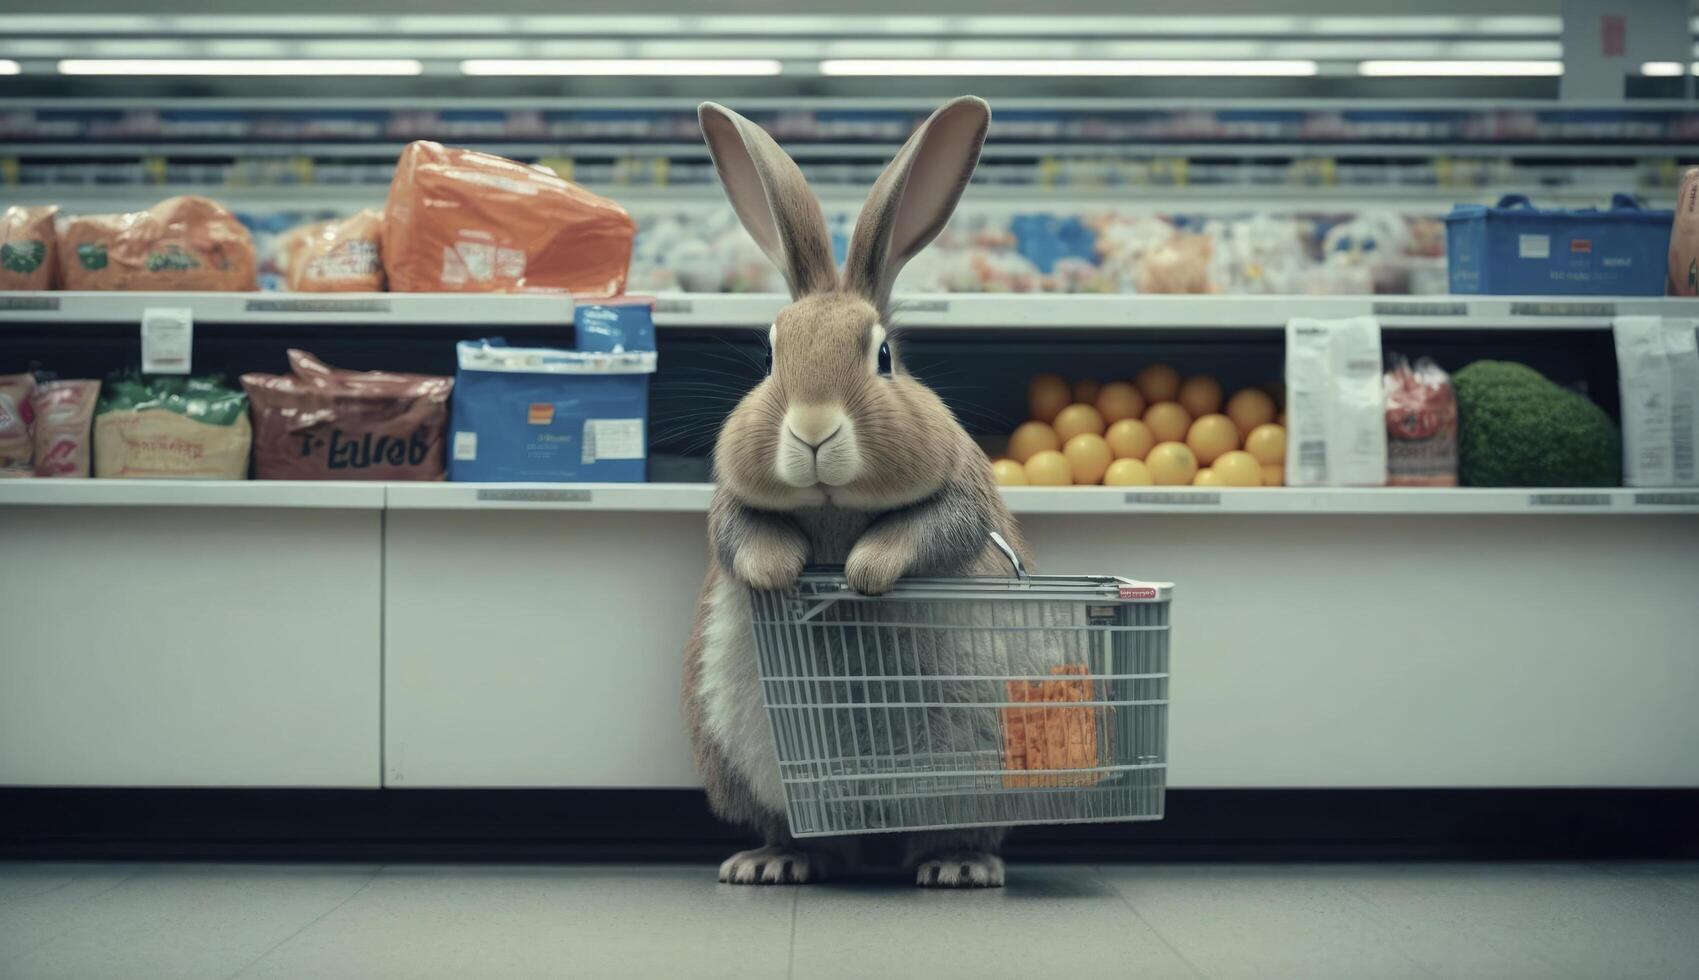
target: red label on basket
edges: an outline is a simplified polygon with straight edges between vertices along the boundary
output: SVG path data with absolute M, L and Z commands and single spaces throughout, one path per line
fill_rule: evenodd
M 1570 243 L 1570 249 L 1572 253 L 1591 253 L 1592 249 L 1592 244 L 1590 239 L 1572 239 Z
M 1157 589 L 1146 586 L 1120 586 L 1119 591 L 1119 599 L 1157 599 Z

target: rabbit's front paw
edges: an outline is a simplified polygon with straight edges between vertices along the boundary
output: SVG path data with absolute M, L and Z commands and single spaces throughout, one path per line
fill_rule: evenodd
M 731 884 L 802 884 L 821 877 L 806 851 L 770 845 L 736 853 L 722 863 L 719 872 L 719 881 Z
M 917 868 L 916 883 L 923 887 L 963 888 L 972 887 L 1000 887 L 1004 885 L 1005 870 L 1003 861 L 997 855 L 982 851 L 968 851 L 942 854 L 921 863 Z
M 741 547 L 734 558 L 733 571 L 738 579 L 757 589 L 770 590 L 787 588 L 796 582 L 804 566 L 806 558 L 805 551 L 794 543 L 775 536 L 753 538 Z
M 907 572 L 910 561 L 909 551 L 905 547 L 865 536 L 853 546 L 845 565 L 845 577 L 852 588 L 865 595 L 881 595 L 890 591 L 896 581 Z

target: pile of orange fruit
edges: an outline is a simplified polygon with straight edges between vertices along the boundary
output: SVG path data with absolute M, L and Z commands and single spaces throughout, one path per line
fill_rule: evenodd
M 1158 363 L 1147 366 L 1130 380 L 1070 382 L 1052 372 L 1033 377 L 1028 388 L 1029 418 L 1009 438 L 1005 457 L 993 460 L 993 474 L 1000 485 L 1180 485 L 1251 487 L 1283 485 L 1287 433 L 1278 399 L 1283 393 L 1278 385 L 1241 389 L 1227 399 L 1217 379 L 1201 374 L 1182 379 L 1172 367 Z

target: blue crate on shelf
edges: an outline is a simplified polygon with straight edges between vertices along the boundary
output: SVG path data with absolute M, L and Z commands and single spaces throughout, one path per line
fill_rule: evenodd
M 1446 218 L 1448 273 L 1452 294 L 1537 295 L 1664 295 L 1667 275 L 1666 260 L 1674 212 L 1642 209 L 1629 195 L 1616 194 L 1609 210 L 1539 210 L 1523 195 L 1507 195 L 1494 207 L 1458 204 Z
M 500 337 L 457 344 L 457 374 L 452 409 L 449 480 L 467 482 L 641 482 L 645 481 L 649 376 L 657 370 L 657 358 L 648 305 L 610 304 L 578 308 L 579 349 L 511 348 Z

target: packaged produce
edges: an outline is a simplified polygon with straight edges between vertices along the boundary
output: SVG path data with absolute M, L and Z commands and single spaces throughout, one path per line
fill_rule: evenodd
M 1464 486 L 1596 487 L 1621 485 L 1622 443 L 1617 429 L 1605 411 L 1581 394 L 1559 386 L 1524 364 L 1483 359 L 1467 366 L 1452 376 L 1459 409 L 1459 477 Z
M 33 410 L 30 397 L 36 386 L 35 376 L 28 374 L 0 375 L 0 478 L 33 476 Z
M 657 369 L 653 350 L 612 353 L 507 347 L 500 339 L 458 343 L 450 478 L 457 481 L 640 482 L 645 478 L 647 397 L 648 376 Z
M 85 478 L 90 475 L 90 445 L 91 423 L 101 383 L 94 380 L 58 380 L 38 383 L 30 397 L 33 420 L 33 464 L 36 477 L 58 477 Z
M 448 420 L 448 405 L 454 382 L 452 378 L 385 372 L 358 372 L 333 369 L 305 351 L 289 350 L 290 375 L 248 374 L 240 378 L 252 405 L 255 476 L 260 479 L 432 481 L 444 479 L 444 437 Z
M 366 209 L 346 218 L 303 225 L 286 232 L 278 241 L 278 254 L 288 290 L 303 292 L 366 292 L 383 291 L 385 283 L 381 254 L 382 215 L 375 210 Z
M 1672 233 L 1672 212 L 1643 210 L 1630 195 L 1616 194 L 1608 211 L 1537 209 L 1524 195 L 1507 195 L 1494 207 L 1458 204 L 1447 217 L 1447 256 L 1452 294 L 1565 295 L 1664 295 L 1666 284 L 1666 250 Z
M 620 206 L 546 170 L 483 153 L 418 140 L 403 150 L 389 192 L 385 213 L 383 261 L 391 290 L 410 292 L 457 291 L 556 291 L 613 296 L 625 291 L 636 225 Z
M 56 207 L 25 207 L 13 206 L 0 213 L 0 290 L 45 290 L 53 287 L 57 247 L 55 224 Z
M 1685 171 L 1679 188 L 1669 247 L 1669 274 L 1671 295 L 1692 297 L 1699 294 L 1699 167 Z
M 1094 683 L 1089 677 L 1073 678 L 1090 673 L 1085 664 L 1069 664 L 1050 668 L 1056 680 L 1006 680 L 1007 700 L 1019 706 L 1001 708 L 1005 770 L 1093 769 L 1099 765 L 1096 709 L 1089 706 L 1067 707 L 1070 702 L 1090 702 L 1098 700 Z M 1074 774 L 1051 773 L 1039 775 L 1004 774 L 1004 787 L 1069 786 L 1088 786 L 1097 784 L 1101 774 L 1093 770 Z
M 94 475 L 100 478 L 212 479 L 235 480 L 247 478 L 252 435 L 246 395 L 219 379 L 129 375 L 108 378 L 97 404 L 94 425 Z
M 1371 316 L 1334 320 L 1291 318 L 1286 327 L 1286 382 L 1289 443 L 1284 484 L 1291 486 L 1383 486 L 1387 478 L 1387 437 L 1379 323 Z M 1244 409 L 1245 420 L 1265 419 L 1272 402 L 1265 406 L 1259 402 Z
M 1695 333 L 1699 320 L 1650 316 L 1616 317 L 1613 327 L 1620 381 L 1624 484 L 1639 487 L 1699 486 L 1699 474 L 1695 465 L 1695 431 L 1699 426 L 1699 353 L 1696 349 Z
M 1448 375 L 1430 359 L 1420 358 L 1413 364 L 1401 355 L 1391 355 L 1391 366 L 1384 375 L 1387 442 L 1387 484 L 1393 486 L 1456 486 L 1458 482 L 1457 442 L 1458 416 L 1455 393 Z
M 147 210 L 123 214 L 74 216 L 63 220 L 59 228 L 59 284 L 70 290 L 244 291 L 257 289 L 255 246 L 247 229 L 224 207 L 201 196 L 172 197 Z

